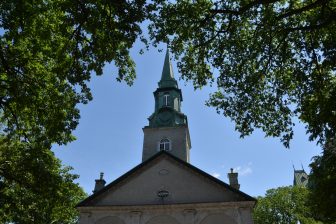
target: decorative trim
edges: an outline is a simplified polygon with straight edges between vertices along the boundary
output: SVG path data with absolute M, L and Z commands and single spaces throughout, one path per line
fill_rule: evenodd
M 253 207 L 255 203 L 254 201 L 240 201 L 236 202 L 229 202 L 207 203 L 196 203 L 182 204 L 148 205 L 126 205 L 104 206 L 94 206 L 80 207 L 76 208 L 81 212 L 85 212 L 88 211 L 92 212 L 99 211 L 127 211 L 131 210 L 132 211 L 137 211 L 139 210 L 143 212 L 147 211 L 156 210 L 169 210 L 174 209 L 189 210 L 210 209 L 208 210 L 214 209 L 218 210 L 220 207 L 220 209 L 245 208 L 253 208 Z

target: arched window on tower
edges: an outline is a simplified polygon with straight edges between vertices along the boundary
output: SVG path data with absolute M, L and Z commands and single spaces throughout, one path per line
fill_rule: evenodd
M 163 97 L 163 102 L 164 106 L 169 106 L 169 94 L 166 93 Z
M 160 151 L 163 150 L 168 151 L 166 150 L 170 150 L 170 142 L 166 137 L 164 140 L 163 138 L 160 142 L 159 147 Z

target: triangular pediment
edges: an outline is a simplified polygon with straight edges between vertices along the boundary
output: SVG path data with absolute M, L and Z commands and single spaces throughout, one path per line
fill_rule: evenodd
M 248 201 L 255 201 L 255 199 L 240 191 L 235 189 L 223 182 L 209 175 L 195 167 L 165 152 L 161 152 L 141 164 L 108 185 L 105 188 L 94 194 L 79 204 L 78 207 L 87 206 L 101 206 L 124 205 L 140 205 L 163 204 L 177 204 L 200 203 L 225 202 Z

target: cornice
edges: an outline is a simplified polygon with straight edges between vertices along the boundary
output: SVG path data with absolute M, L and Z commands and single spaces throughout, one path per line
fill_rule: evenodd
M 255 203 L 256 202 L 250 201 L 239 201 L 233 202 L 201 203 L 178 204 L 170 204 L 164 205 L 160 204 L 154 205 L 153 204 L 149 205 L 124 205 L 102 206 L 94 206 L 78 207 L 77 209 L 81 212 L 89 212 L 120 211 L 143 211 L 141 212 L 151 211 L 156 210 L 154 211 L 177 210 L 184 210 L 188 209 L 201 210 L 221 209 L 236 208 L 253 208 Z

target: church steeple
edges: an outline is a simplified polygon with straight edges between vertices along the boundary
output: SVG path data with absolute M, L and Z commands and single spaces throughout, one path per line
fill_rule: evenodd
M 174 77 L 168 49 L 167 49 L 162 72 L 161 78 L 158 84 L 158 87 L 154 93 L 155 103 L 155 109 L 152 115 L 148 118 L 149 122 L 149 125 L 143 128 L 144 134 L 143 162 L 161 150 L 166 150 L 170 153 L 183 160 L 189 162 L 189 151 L 191 147 L 188 127 L 187 116 L 181 112 L 181 103 L 183 100 L 181 91 L 178 87 L 178 84 Z
M 170 62 L 169 51 L 167 48 L 164 64 L 161 79 L 159 83 L 159 87 L 161 88 L 172 87 L 174 88 L 178 88 L 177 82 L 174 77 L 172 66 Z
M 148 118 L 149 122 L 149 127 L 170 127 L 182 125 L 187 125 L 187 118 L 181 111 L 181 103 L 183 100 L 181 91 L 178 87 L 177 82 L 174 77 L 172 67 L 169 56 L 169 51 L 167 50 L 164 63 L 161 79 L 158 84 L 158 89 L 154 92 L 155 104 L 155 110 L 153 114 Z

